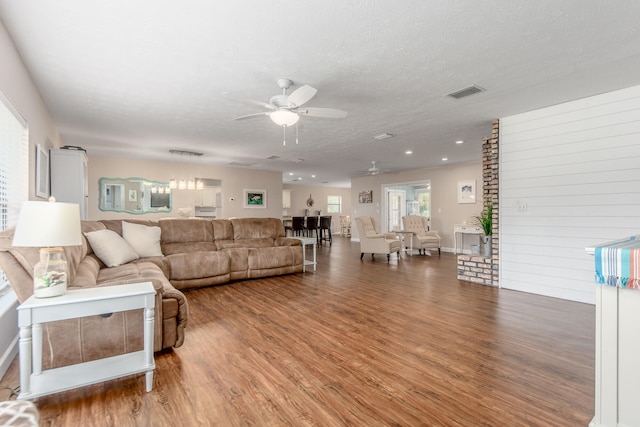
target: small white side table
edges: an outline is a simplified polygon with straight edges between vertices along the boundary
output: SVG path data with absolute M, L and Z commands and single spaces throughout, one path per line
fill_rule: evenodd
M 457 254 L 457 247 L 458 235 L 460 235 L 461 245 L 461 254 L 464 250 L 464 234 L 473 234 L 480 235 L 484 234 L 483 228 L 479 226 L 460 224 L 454 224 L 454 254 Z
M 316 255 L 317 239 L 314 237 L 292 237 L 301 241 L 302 248 L 303 262 L 303 272 L 306 272 L 306 265 L 313 265 L 313 270 L 316 271 L 316 266 L 317 264 L 316 259 Z M 313 260 L 306 260 L 306 246 L 313 246 Z
M 150 282 L 101 287 L 78 290 L 70 290 L 63 296 L 38 299 L 32 296 L 18 307 L 20 368 L 20 391 L 19 399 L 29 399 L 121 377 L 144 372 L 146 377 L 146 392 L 151 391 L 153 383 L 153 371 L 155 367 L 153 356 L 155 290 Z M 42 323 L 130 310 L 143 308 L 144 332 L 144 350 L 58 368 L 42 371 Z
M 401 250 L 406 253 L 408 252 L 411 257 L 413 254 L 413 237 L 414 233 L 410 231 L 395 230 L 394 233 L 400 237 L 401 237 L 402 244 L 402 248 Z M 408 236 L 409 238 L 409 244 L 408 249 L 405 243 L 405 241 Z

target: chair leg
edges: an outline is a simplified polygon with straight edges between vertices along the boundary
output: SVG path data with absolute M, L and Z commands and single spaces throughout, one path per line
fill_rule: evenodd
M 362 260 L 364 255 L 364 253 L 361 253 L 360 259 Z
M 438 250 L 438 254 L 440 258 L 441 252 L 441 248 L 439 246 Z
M 389 263 L 390 260 L 390 254 L 387 254 L 387 259 Z

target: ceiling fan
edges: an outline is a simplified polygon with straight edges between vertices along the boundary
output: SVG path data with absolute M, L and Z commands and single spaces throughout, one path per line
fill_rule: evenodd
M 356 173 L 361 174 L 371 175 L 373 176 L 382 174 L 388 172 L 388 170 L 384 169 L 384 170 L 377 167 L 376 165 L 376 161 L 374 160 L 375 161 L 371 161 L 372 166 L 367 170 L 365 171 L 359 171 Z
M 244 100 L 263 107 L 272 111 L 267 111 L 250 114 L 234 118 L 233 120 L 244 120 L 264 116 L 269 116 L 274 123 L 285 128 L 292 126 L 298 122 L 300 116 L 304 116 L 324 118 L 344 118 L 349 114 L 345 111 L 330 108 L 310 107 L 301 107 L 315 96 L 318 90 L 308 85 L 302 86 L 295 90 L 288 96 L 285 92 L 291 87 L 293 83 L 290 79 L 277 79 L 277 84 L 282 90 L 282 94 L 271 97 L 269 103 L 253 100 Z

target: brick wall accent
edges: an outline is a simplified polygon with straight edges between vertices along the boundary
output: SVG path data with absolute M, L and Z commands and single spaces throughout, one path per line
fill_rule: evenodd
M 483 211 L 491 204 L 493 208 L 492 223 L 492 249 L 490 258 L 479 255 L 458 255 L 458 279 L 486 285 L 499 286 L 499 120 L 495 120 L 492 124 L 491 137 L 482 138 L 483 187 Z
M 493 286 L 493 277 L 494 273 L 492 257 L 487 257 L 479 255 L 459 255 L 457 258 L 457 279 L 479 284 Z

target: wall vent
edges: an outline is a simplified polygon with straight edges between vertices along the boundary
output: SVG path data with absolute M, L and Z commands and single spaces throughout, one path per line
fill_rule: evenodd
M 453 98 L 458 99 L 472 95 L 486 90 L 476 85 L 472 85 L 463 89 L 453 92 L 447 95 Z

